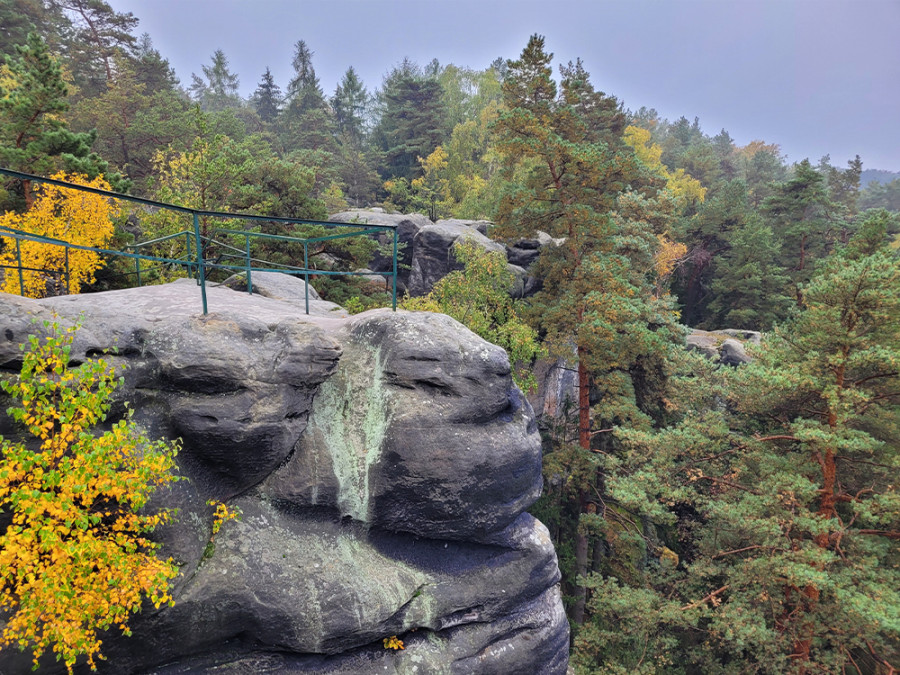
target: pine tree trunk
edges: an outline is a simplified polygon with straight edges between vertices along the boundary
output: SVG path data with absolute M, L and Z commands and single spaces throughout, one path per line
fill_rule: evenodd
M 585 452 L 590 452 L 590 378 L 585 365 L 585 351 L 583 347 L 578 347 L 578 354 L 579 432 L 579 445 Z M 588 572 L 589 552 L 589 544 L 587 535 L 580 526 L 576 529 L 575 540 L 575 570 L 576 578 L 585 576 Z M 575 596 L 576 600 L 571 613 L 571 620 L 578 625 L 583 624 L 586 601 L 586 588 L 576 583 L 575 588 Z M 580 496 L 580 513 L 585 513 L 587 504 L 587 494 L 583 492 Z
M 26 205 L 26 210 L 30 211 L 32 209 L 35 200 L 32 191 L 32 181 L 28 180 L 23 180 L 22 183 L 24 194 L 25 201 Z
M 837 501 L 837 469 L 834 448 L 827 448 L 818 458 L 822 473 L 821 497 L 817 516 L 823 519 L 835 518 Z M 800 634 L 793 647 L 791 656 L 798 661 L 797 675 L 805 675 L 812 645 L 812 635 L 815 627 L 808 623 L 801 627 Z M 804 614 L 812 612 L 819 600 L 820 594 L 819 588 L 813 585 L 808 585 L 801 591 Z M 843 351 L 843 362 L 834 370 L 836 390 L 840 391 L 844 389 L 845 363 L 849 356 L 849 348 L 845 347 Z M 820 548 L 827 549 L 831 547 L 830 533 L 826 531 L 816 535 L 813 539 Z M 828 426 L 834 431 L 838 425 L 837 413 L 830 409 L 827 419 Z
M 579 446 L 586 451 L 590 451 L 590 376 L 584 363 L 584 348 L 578 347 L 578 383 L 579 405 L 579 416 L 578 420 L 579 428 Z
M 588 569 L 589 548 L 587 535 L 580 526 L 576 529 L 575 542 L 575 567 L 577 577 L 581 577 L 586 576 Z M 587 591 L 585 587 L 576 584 L 575 589 L 575 597 L 576 599 L 571 612 L 571 620 L 577 625 L 582 625 L 584 621 Z M 582 498 L 582 507 L 581 512 L 585 513 L 584 502 Z

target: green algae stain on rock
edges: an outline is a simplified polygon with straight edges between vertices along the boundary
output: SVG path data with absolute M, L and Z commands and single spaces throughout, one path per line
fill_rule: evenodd
M 382 445 L 390 422 L 389 395 L 383 383 L 383 370 L 380 351 L 360 344 L 356 349 L 347 350 L 340 362 L 338 372 L 322 384 L 316 397 L 311 425 L 321 434 L 330 455 L 339 487 L 338 504 L 341 513 L 362 522 L 369 522 L 370 480 L 373 467 L 380 458 Z

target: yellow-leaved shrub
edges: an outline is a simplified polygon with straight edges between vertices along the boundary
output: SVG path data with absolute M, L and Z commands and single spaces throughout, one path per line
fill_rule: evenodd
M 0 225 L 77 245 L 91 247 L 106 247 L 114 233 L 113 219 L 119 210 L 111 200 L 103 196 L 50 184 L 36 186 L 37 197 L 31 209 L 24 213 L 6 212 L 0 216 Z M 0 290 L 9 293 L 38 298 L 65 292 L 66 278 L 66 248 L 61 245 L 31 241 L 21 241 L 20 248 L 22 271 L 22 285 L 20 281 L 15 243 L 7 237 L 5 250 L 0 254 L 0 265 L 6 266 L 6 275 Z M 94 281 L 94 273 L 104 264 L 99 253 L 69 248 L 68 253 L 68 292 L 75 293 Z M 101 176 L 89 181 L 83 176 L 59 172 L 51 178 L 108 191 L 111 187 Z
M 113 368 L 101 359 L 69 367 L 69 353 L 77 326 L 67 329 L 45 323 L 50 330 L 47 338 L 30 337 L 18 378 L 0 384 L 17 403 L 7 411 L 28 432 L 29 443 L 0 438 L 0 509 L 9 517 L 6 529 L 0 536 L 0 607 L 7 621 L 0 635 L 0 646 L 32 650 L 35 666 L 44 651 L 53 650 L 70 671 L 82 654 L 92 668 L 101 654 L 98 632 L 116 626 L 127 635 L 129 614 L 140 609 L 145 597 L 156 606 L 173 602 L 167 588 L 179 570 L 173 561 L 156 557 L 158 546 L 146 535 L 172 517 L 172 511 L 145 508 L 154 491 L 175 481 L 175 442 L 149 440 L 128 417 L 116 422 L 106 432 L 91 432 L 93 426 L 105 420 L 112 394 L 118 383 Z

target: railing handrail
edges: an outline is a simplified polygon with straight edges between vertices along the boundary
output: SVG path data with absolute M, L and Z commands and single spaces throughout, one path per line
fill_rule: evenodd
M 0 174 L 19 179 L 47 183 L 67 188 L 75 189 L 112 198 L 121 199 L 154 207 L 205 217 L 225 218 L 284 223 L 289 224 L 319 225 L 327 227 L 353 227 L 363 229 L 373 229 L 389 231 L 396 230 L 397 225 L 382 225 L 325 221 L 271 216 L 264 216 L 253 214 L 224 212 L 196 209 L 135 196 L 67 182 L 3 168 L 0 168 Z
M 0 226 L 0 238 L 7 237 L 15 240 L 19 274 L 20 292 L 25 293 L 22 276 L 23 268 L 20 251 L 20 241 L 29 241 L 65 247 L 66 253 L 66 286 L 68 292 L 68 250 L 73 249 L 123 257 L 135 260 L 137 280 L 141 284 L 140 260 L 187 266 L 189 276 L 197 269 L 204 315 L 208 313 L 206 290 L 206 268 L 246 270 L 248 291 L 252 294 L 252 272 L 274 271 L 291 275 L 303 275 L 306 283 L 306 313 L 309 314 L 309 275 L 340 276 L 357 276 L 369 273 L 361 272 L 309 269 L 308 244 L 353 237 L 391 232 L 393 241 L 393 271 L 383 275 L 393 280 L 392 305 L 396 311 L 398 267 L 398 225 L 378 225 L 366 223 L 352 223 L 263 216 L 254 214 L 232 213 L 195 209 L 7 169 L 0 167 L 0 174 L 19 180 L 50 184 L 65 188 L 94 194 L 113 199 L 120 199 L 152 207 L 192 215 L 193 229 L 125 246 L 135 252 L 123 251 L 80 245 L 6 226 Z M 247 264 L 240 266 L 208 262 L 203 254 L 204 244 L 212 243 L 240 250 L 201 234 L 200 217 L 207 217 L 316 226 L 330 228 L 353 228 L 358 231 L 308 238 L 303 238 L 223 228 L 216 229 L 212 234 L 225 233 L 246 237 L 246 243 L 243 256 Z M 250 237 L 303 243 L 303 268 L 250 258 Z M 186 237 L 186 257 L 177 259 L 146 255 L 137 252 L 143 247 L 183 236 Z M 294 268 L 292 270 L 255 267 L 254 262 Z M 191 239 L 194 240 L 194 253 L 191 252 Z

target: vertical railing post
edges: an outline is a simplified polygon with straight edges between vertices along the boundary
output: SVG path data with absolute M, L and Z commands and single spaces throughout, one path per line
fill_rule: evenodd
M 20 295 L 25 296 L 24 281 L 22 265 L 21 252 L 21 240 L 16 236 L 16 253 L 18 270 L 18 274 L 20 286 Z
M 247 283 L 248 293 L 252 295 L 253 291 L 251 273 L 250 243 L 250 235 L 246 233 L 245 237 L 246 243 L 246 253 L 247 275 Z
M 191 243 L 191 238 L 190 233 L 186 233 L 186 256 L 188 263 L 188 277 L 192 279 L 194 275 L 193 272 L 192 258 Z
M 303 245 L 304 247 L 304 267 L 305 289 L 305 309 L 307 316 L 309 313 L 309 278 L 308 255 L 308 242 L 304 241 Z
M 398 232 L 396 228 L 393 231 L 393 278 L 392 303 L 393 312 L 397 310 L 397 287 L 398 265 Z
M 134 251 L 136 256 L 134 260 L 135 264 L 135 270 L 137 283 L 138 287 L 142 286 L 140 262 L 139 251 L 138 246 L 134 246 Z
M 205 282 L 206 270 L 200 231 L 199 216 L 195 211 L 193 217 L 194 234 L 195 240 L 199 278 L 199 283 L 201 290 L 202 303 L 204 316 L 208 313 L 208 308 Z
M 70 294 L 70 269 L 69 254 L 69 250 L 68 246 L 64 247 L 65 253 L 65 268 L 66 290 L 66 295 Z

